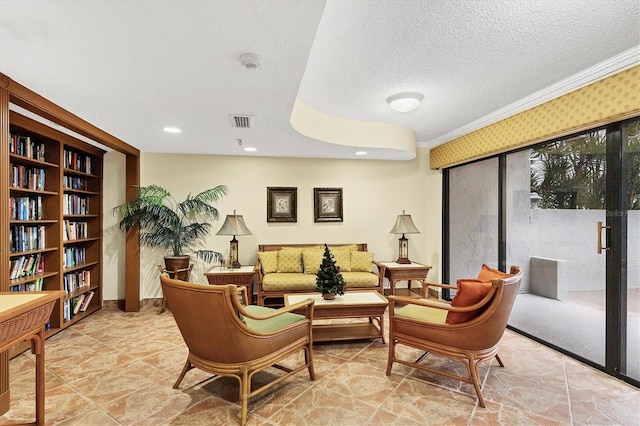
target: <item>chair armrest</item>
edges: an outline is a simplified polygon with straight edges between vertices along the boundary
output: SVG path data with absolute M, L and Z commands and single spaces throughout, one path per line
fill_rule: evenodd
M 423 286 L 434 286 L 444 288 L 453 289 L 457 289 L 457 286 L 448 284 L 436 283 L 429 282 L 425 281 L 424 283 L 423 281 Z
M 248 305 L 247 292 L 247 288 L 243 286 L 239 287 L 238 288 L 238 293 L 240 293 L 242 297 L 242 303 L 245 307 L 246 306 Z
M 304 308 L 307 308 L 307 313 L 305 316 L 311 320 L 313 315 L 312 316 L 313 309 L 315 302 L 313 299 L 306 299 L 306 300 L 284 307 L 277 309 L 272 312 L 267 314 L 259 315 L 252 314 L 248 312 L 244 309 L 242 305 L 238 304 L 236 307 L 242 315 L 255 320 L 264 320 L 276 317 L 283 314 Z
M 448 303 L 431 301 L 427 299 L 416 299 L 392 295 L 388 296 L 389 301 L 394 303 L 398 302 L 406 304 L 411 304 L 446 310 L 452 312 L 470 312 L 481 308 L 491 301 L 497 290 L 497 286 L 493 285 L 486 296 L 480 301 L 473 305 L 465 306 L 452 306 Z

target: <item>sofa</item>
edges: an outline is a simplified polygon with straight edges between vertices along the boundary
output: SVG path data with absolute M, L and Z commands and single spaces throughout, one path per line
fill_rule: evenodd
M 314 292 L 316 287 L 316 273 L 321 263 L 324 250 L 324 244 L 263 244 L 258 246 L 258 260 L 254 270 L 257 278 L 257 304 L 263 306 L 282 305 L 283 294 Z M 375 290 L 383 294 L 383 275 L 374 262 L 372 252 L 368 252 L 366 242 L 356 244 L 328 244 L 330 249 L 346 283 L 346 291 L 361 290 Z

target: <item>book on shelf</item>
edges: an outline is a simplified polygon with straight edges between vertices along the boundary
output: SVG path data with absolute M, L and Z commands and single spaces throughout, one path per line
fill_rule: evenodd
M 95 294 L 94 290 L 84 294 L 85 298 L 84 296 L 80 309 L 81 312 L 85 312 L 89 306 L 90 303 Z

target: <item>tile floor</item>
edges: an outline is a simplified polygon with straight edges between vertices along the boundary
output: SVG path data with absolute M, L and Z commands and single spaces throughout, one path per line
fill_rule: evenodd
M 640 390 L 628 385 L 519 335 L 506 330 L 500 354 L 506 368 L 481 366 L 487 408 L 479 407 L 472 387 L 440 376 L 435 377 L 396 364 L 390 377 L 385 376 L 387 345 L 378 341 L 314 346 L 316 381 L 311 382 L 305 371 L 253 399 L 249 406 L 248 425 L 492 425 L 496 424 L 511 425 L 640 425 Z M 237 400 L 237 385 L 235 379 L 222 378 L 212 379 L 198 370 L 190 371 L 178 390 L 171 389 L 186 359 L 186 347 L 169 311 L 157 316 L 157 308 L 146 306 L 138 313 L 124 313 L 113 307 L 106 307 L 70 328 L 48 339 L 46 345 L 46 423 L 52 425 L 238 425 L 240 410 Z M 0 418 L 0 425 L 34 421 L 34 359 L 28 351 L 10 361 L 11 410 Z M 430 356 L 424 362 L 440 364 L 449 369 L 464 370 L 461 364 Z M 265 371 L 259 381 L 280 373 L 276 369 Z M 420 354 L 405 348 L 401 353 L 412 358 Z

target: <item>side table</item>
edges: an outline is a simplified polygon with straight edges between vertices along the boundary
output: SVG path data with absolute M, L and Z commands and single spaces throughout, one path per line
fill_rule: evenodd
M 398 281 L 408 281 L 408 288 L 411 292 L 411 280 L 420 281 L 422 285 L 426 280 L 428 274 L 432 266 L 424 265 L 419 263 L 413 262 L 409 264 L 401 264 L 391 261 L 386 262 L 374 262 L 382 272 L 384 277 L 388 279 L 390 283 L 390 294 L 395 295 L 395 286 Z M 426 297 L 424 293 L 422 297 Z
M 207 278 L 209 284 L 216 285 L 232 284 L 246 287 L 248 296 L 248 304 L 253 304 L 253 295 L 252 286 L 255 273 L 254 266 L 242 266 L 239 268 L 234 268 L 230 269 L 217 266 L 210 269 L 204 274 Z

